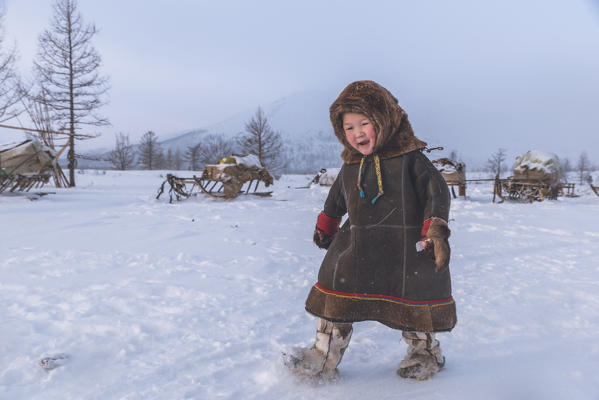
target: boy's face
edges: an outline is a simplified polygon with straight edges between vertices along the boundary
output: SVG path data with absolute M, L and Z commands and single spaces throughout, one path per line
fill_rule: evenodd
M 345 113 L 343 116 L 343 127 L 346 139 L 352 147 L 362 154 L 365 155 L 369 155 L 373 153 L 376 138 L 376 134 L 372 123 L 368 117 L 362 114 L 354 113 Z

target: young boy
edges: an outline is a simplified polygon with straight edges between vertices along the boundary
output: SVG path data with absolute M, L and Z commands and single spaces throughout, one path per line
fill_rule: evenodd
M 330 108 L 330 117 L 335 134 L 344 147 L 341 156 L 344 163 L 317 220 L 313 241 L 321 248 L 328 249 L 320 269 L 317 283 L 312 287 L 306 302 L 306 311 L 318 317 L 315 345 L 288 357 L 287 365 L 300 376 L 332 378 L 337 377 L 337 367 L 351 338 L 353 322 L 374 320 L 401 331 L 408 346 L 407 355 L 399 365 L 398 374 L 405 378 L 428 379 L 442 368 L 445 361 L 434 333 L 451 330 L 456 324 L 455 304 L 451 294 L 449 263 L 450 251 L 448 239 L 450 233 L 447 224 L 450 202 L 448 188 L 442 176 L 422 153 L 426 143 L 415 137 L 406 114 L 391 93 L 373 81 L 358 81 L 347 86 Z M 348 219 L 339 230 L 340 219 L 347 213 Z

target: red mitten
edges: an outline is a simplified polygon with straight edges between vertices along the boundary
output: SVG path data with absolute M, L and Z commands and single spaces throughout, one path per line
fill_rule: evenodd
M 440 218 L 432 217 L 424 221 L 421 233 L 422 237 L 416 244 L 416 249 L 419 252 L 428 248 L 432 245 L 436 268 L 435 267 L 436 272 L 448 267 L 450 258 L 450 247 L 448 241 L 450 235 L 450 231 L 448 227 L 447 222 Z
M 339 223 L 341 222 L 341 218 L 333 218 L 328 216 L 322 211 L 318 217 L 313 239 L 314 243 L 320 248 L 328 249 L 332 241 L 334 236 L 337 232 L 339 228 Z

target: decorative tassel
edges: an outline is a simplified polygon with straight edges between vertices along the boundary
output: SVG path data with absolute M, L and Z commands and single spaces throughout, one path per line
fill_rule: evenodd
M 378 192 L 376 196 L 371 200 L 371 204 L 375 204 L 379 197 L 381 197 L 384 193 L 383 189 L 380 162 L 380 158 L 378 155 L 374 155 L 375 168 L 376 172 L 377 180 Z M 366 156 L 363 156 L 360 162 L 357 185 L 358 189 L 360 192 L 360 197 L 365 199 L 365 193 L 362 187 L 361 183 L 363 171 L 363 167 Z
M 382 177 L 380 163 L 380 159 L 378 155 L 374 156 L 375 165 L 377 180 L 378 191 L 377 195 L 373 198 L 372 202 L 373 206 L 378 199 L 380 197 L 384 194 L 382 181 Z
M 361 159 L 359 169 L 357 184 L 358 189 L 360 192 L 360 197 L 363 198 L 365 197 L 365 194 L 363 189 L 361 185 L 362 174 L 362 170 L 364 162 L 366 157 L 364 155 Z

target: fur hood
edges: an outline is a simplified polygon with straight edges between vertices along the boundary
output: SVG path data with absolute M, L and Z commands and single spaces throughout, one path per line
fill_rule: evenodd
M 344 113 L 358 113 L 366 115 L 373 122 L 377 135 L 374 150 L 382 159 L 390 158 L 416 150 L 420 150 L 426 148 L 426 143 L 415 137 L 406 113 L 398 104 L 398 100 L 386 89 L 373 81 L 365 80 L 351 83 L 344 89 L 330 107 L 330 118 L 335 134 L 344 147 L 341 156 L 344 162 L 349 164 L 361 161 L 362 155 L 347 142 L 343 128 L 342 118 Z

